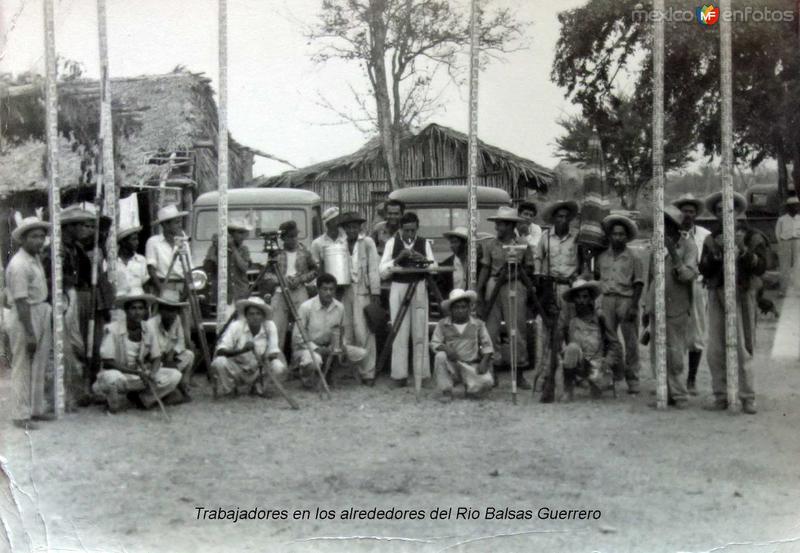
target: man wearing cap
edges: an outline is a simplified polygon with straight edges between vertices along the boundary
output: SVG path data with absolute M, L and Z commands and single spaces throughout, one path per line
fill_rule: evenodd
M 457 227 L 453 229 L 445 232 L 442 234 L 448 241 L 452 255 L 443 260 L 440 267 L 453 267 L 453 272 L 444 272 L 439 275 L 438 282 L 441 293 L 446 296 L 452 290 L 457 288 L 462 289 L 467 289 L 468 251 L 468 229 L 465 227 Z
M 532 249 L 532 252 L 535 252 L 542 237 L 543 232 L 541 228 L 538 224 L 534 223 L 534 219 L 538 212 L 538 209 L 535 203 L 530 201 L 521 201 L 517 208 L 518 215 L 524 220 L 517 225 L 518 235 L 524 239 Z
M 181 373 L 176 369 L 162 367 L 162 354 L 158 339 L 145 322 L 148 310 L 154 298 L 140 290 L 134 290 L 131 294 L 117 298 L 116 304 L 124 310 L 127 318 L 123 321 L 116 321 L 106 325 L 100 352 L 103 365 L 92 388 L 95 394 L 100 396 L 107 402 L 109 411 L 114 413 L 126 408 L 126 395 L 134 393 L 144 408 L 150 408 L 157 404 L 157 398 L 164 398 L 172 393 L 181 381 Z
M 292 340 L 293 360 L 304 386 L 311 387 L 315 381 L 316 371 L 315 364 L 322 369 L 324 359 L 329 355 L 340 353 L 344 355 L 350 363 L 361 364 L 359 372 L 363 375 L 368 374 L 374 381 L 374 367 L 371 373 L 362 365 L 368 352 L 365 348 L 352 345 L 343 334 L 345 312 L 344 305 L 334 298 L 337 285 L 335 277 L 324 272 L 316 280 L 318 295 L 304 302 L 298 310 L 299 320 L 293 330 Z M 310 341 L 305 342 L 303 335 Z
M 578 377 L 584 378 L 588 381 L 593 396 L 598 396 L 602 390 L 612 383 L 614 368 L 619 364 L 621 357 L 620 345 L 616 334 L 605 317 L 595 309 L 595 301 L 601 293 L 602 286 L 597 282 L 578 279 L 562 295 L 563 302 L 573 304 L 574 309 L 560 318 L 557 332 L 558 344 L 563 346 L 561 353 L 561 361 L 565 391 L 568 399 L 572 399 L 575 384 Z
M 227 395 L 237 391 L 239 387 L 243 386 L 256 393 L 263 393 L 260 379 L 262 370 L 269 370 L 277 377 L 285 373 L 286 366 L 281 359 L 281 353 L 276 325 L 271 319 L 273 310 L 262 298 L 254 296 L 247 299 L 237 301 L 236 306 L 239 316 L 228 327 L 217 344 L 211 367 L 211 375 L 217 395 Z
M 516 225 L 524 220 L 511 207 L 500 207 L 496 214 L 486 219 L 495 223 L 497 236 L 482 243 L 481 267 L 476 288 L 479 294 L 482 290 L 485 308 L 488 312 L 486 325 L 492 338 L 495 350 L 499 351 L 501 342 L 501 323 L 514 324 L 516 328 L 517 374 L 518 386 L 523 389 L 530 389 L 530 385 L 524 377 L 522 372 L 529 367 L 527 331 L 527 303 L 528 291 L 522 278 L 514 282 L 509 280 L 508 261 L 512 257 L 516 260 L 518 272 L 532 271 L 533 267 L 532 251 L 524 239 L 516 236 Z M 514 285 L 516 289 L 516 320 L 512 323 L 510 317 L 511 302 L 510 293 Z M 502 362 L 499 355 L 495 360 L 496 365 Z
M 680 233 L 683 226 L 683 214 L 673 205 L 664 207 L 665 281 L 666 353 L 668 395 L 669 404 L 679 409 L 688 407 L 687 386 L 683 379 L 685 354 L 689 336 L 687 332 L 691 316 L 692 306 L 693 284 L 698 276 L 696 247 L 692 239 Z M 651 255 L 648 291 L 643 322 L 644 326 L 650 324 L 655 325 L 655 309 L 654 260 Z M 655 369 L 655 340 L 651 344 L 651 366 Z
M 253 228 L 244 221 L 231 219 L 228 224 L 228 273 L 227 294 L 228 304 L 233 305 L 237 300 L 248 298 L 250 287 L 248 276 L 248 271 L 251 265 L 251 259 L 249 250 L 245 242 Z M 212 242 L 207 251 L 203 265 L 204 270 L 214 282 L 216 282 L 218 267 L 218 244 L 216 233 L 212 238 Z
M 338 217 L 338 224 L 345 234 L 347 247 L 350 254 L 350 263 L 351 283 L 345 287 L 342 297 L 342 303 L 344 307 L 344 337 L 346 342 L 366 349 L 366 357 L 360 365 L 360 375 L 363 382 L 369 386 L 373 385 L 375 377 L 376 349 L 375 335 L 370 330 L 364 309 L 371 305 L 380 306 L 380 289 L 379 258 L 375 244 L 371 237 L 361 235 L 361 227 L 367 221 L 356 212 L 349 212 Z
M 40 256 L 50 225 L 35 217 L 27 217 L 11 232 L 12 239 L 21 246 L 8 263 L 5 275 L 6 295 L 12 305 L 7 323 L 11 352 L 12 421 L 16 427 L 34 429 L 35 425 L 32 420 L 50 418 L 45 416 L 46 405 L 45 396 L 45 377 L 51 346 L 51 306 L 47 303 L 48 291 L 47 282 Z
M 389 300 L 391 320 L 395 322 L 407 289 L 416 281 L 418 283 L 407 312 L 400 325 L 392 345 L 391 379 L 394 386 L 401 387 L 406 385 L 408 376 L 409 358 L 409 338 L 411 339 L 412 365 L 414 371 L 420 370 L 421 379 L 430 378 L 430 362 L 428 350 L 428 293 L 425 273 L 405 273 L 395 270 L 413 268 L 422 265 L 428 267 L 437 266 L 430 243 L 418 235 L 419 219 L 414 212 L 406 212 L 400 220 L 400 230 L 386 244 L 380 265 L 380 272 L 383 279 L 391 281 L 390 296 Z M 392 210 L 391 204 L 386 210 Z
M 189 392 L 190 383 L 189 379 L 195 358 L 194 352 L 187 348 L 184 336 L 184 332 L 180 318 L 180 311 L 188 306 L 186 302 L 181 302 L 177 292 L 170 290 L 164 290 L 156 300 L 158 308 L 158 312 L 148 319 L 146 323 L 151 333 L 156 337 L 161 353 L 163 366 L 175 368 L 182 373 L 182 380 L 178 387 L 186 400 L 190 399 Z
M 344 243 L 344 234 L 339 225 L 337 220 L 340 213 L 338 207 L 330 207 L 323 212 L 322 219 L 326 229 L 325 233 L 313 240 L 309 249 L 312 257 L 318 268 L 323 272 L 325 271 L 324 261 L 325 249 L 327 246 Z
M 748 361 L 754 350 L 755 326 L 755 300 L 753 286 L 754 281 L 767 270 L 767 245 L 763 235 L 747 227 L 744 213 L 747 204 L 743 195 L 734 192 L 734 209 L 741 218 L 737 217 L 735 233 L 736 247 L 736 305 L 738 321 L 737 330 L 737 345 L 739 396 L 743 411 L 748 414 L 756 414 L 756 408 L 752 369 Z M 723 410 L 728 409 L 726 359 L 726 314 L 724 284 L 724 259 L 723 232 L 721 222 L 723 214 L 721 191 L 706 197 L 705 208 L 716 217 L 720 224 L 705 241 L 699 267 L 708 291 L 708 334 L 707 359 L 712 379 L 712 390 L 716 400 L 706 408 L 712 410 Z
M 707 310 L 707 293 L 703 283 L 702 277 L 698 275 L 692 283 L 692 306 L 686 334 L 686 343 L 688 351 L 688 363 L 687 388 L 690 394 L 696 394 L 696 376 L 705 346 Z M 696 224 L 696 218 L 703 213 L 704 206 L 702 201 L 691 194 L 685 194 L 673 202 L 673 206 L 680 210 L 683 217 L 682 232 L 685 237 L 693 241 L 698 265 L 706 237 L 711 234 L 709 230 Z
M 443 302 L 442 309 L 449 314 L 438 322 L 431 339 L 430 346 L 434 354 L 434 372 L 437 388 L 441 393 L 440 401 L 447 402 L 452 400 L 453 385 L 464 384 L 467 397 L 477 397 L 493 387 L 494 380 L 490 369 L 494 352 L 491 338 L 484 322 L 470 315 L 478 295 L 473 291 L 456 288 L 449 293 L 448 299 Z
M 603 219 L 603 228 L 610 242 L 609 248 L 598 255 L 595 268 L 595 276 L 603 287 L 601 309 L 615 333 L 621 327 L 625 351 L 624 367 L 618 367 L 617 379 L 621 379 L 623 371 L 628 387 L 628 394 L 639 394 L 638 316 L 639 302 L 644 284 L 644 274 L 641 259 L 626 245 L 636 237 L 638 229 L 633 221 L 622 215 L 611 214 Z
M 280 236 L 283 242 L 283 247 L 277 254 L 277 263 L 276 270 L 280 271 L 287 283 L 288 290 L 283 291 L 276 287 L 271 302 L 273 313 L 273 320 L 277 328 L 279 347 L 284 345 L 290 319 L 289 307 L 286 302 L 288 298 L 297 307 L 309 298 L 306 285 L 314 280 L 317 274 L 317 266 L 310 252 L 303 244 L 298 241 L 298 228 L 295 221 L 291 220 L 283 222 L 279 227 Z M 266 277 L 275 284 L 278 279 L 274 274 L 270 274 Z
M 790 284 L 797 285 L 793 280 L 796 267 L 800 262 L 800 212 L 800 200 L 794 194 L 785 201 L 785 213 L 779 217 L 776 224 L 775 233 L 778 243 L 778 251 L 780 274 L 780 295 L 784 296 Z

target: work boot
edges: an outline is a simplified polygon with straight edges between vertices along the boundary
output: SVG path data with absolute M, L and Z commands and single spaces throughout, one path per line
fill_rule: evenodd
M 742 400 L 742 409 L 743 413 L 752 415 L 757 413 L 757 409 L 754 400 L 750 399 L 745 399 L 747 400 Z
M 711 403 L 703 407 L 704 410 L 711 411 L 723 411 L 728 409 L 728 403 L 727 399 L 716 399 Z

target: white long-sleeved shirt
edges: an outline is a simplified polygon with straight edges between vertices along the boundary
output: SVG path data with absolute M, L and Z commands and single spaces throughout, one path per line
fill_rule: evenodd
M 387 241 L 379 267 L 379 271 L 381 279 L 388 279 L 391 275 L 391 269 L 397 265 L 392 255 L 394 248 L 395 240 L 399 237 L 395 235 Z M 436 262 L 434 258 L 432 248 L 430 242 L 426 241 L 425 251 L 425 255 L 428 260 L 432 262 L 431 267 L 437 266 Z M 403 242 L 404 249 L 412 249 L 414 240 L 410 244 Z
M 800 214 L 791 216 L 787 213 L 777 219 L 775 234 L 778 240 L 791 240 L 796 238 L 800 238 Z

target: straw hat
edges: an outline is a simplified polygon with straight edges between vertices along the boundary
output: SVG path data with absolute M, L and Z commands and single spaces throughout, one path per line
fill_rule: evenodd
M 677 199 L 672 202 L 672 205 L 678 209 L 682 209 L 683 205 L 693 205 L 696 210 L 698 216 L 703 212 L 704 208 L 703 202 L 701 199 L 697 198 L 690 193 L 686 193 Z
M 346 213 L 339 215 L 337 221 L 337 226 L 344 226 L 350 223 L 356 222 L 362 224 L 367 220 L 357 212 L 346 212 Z
M 148 307 L 156 301 L 155 297 L 146 293 L 140 288 L 131 289 L 131 292 L 127 294 L 119 295 L 115 298 L 115 306 L 124 309 L 127 304 L 134 301 L 144 301 Z
M 165 206 L 158 210 L 157 215 L 156 224 L 160 224 L 174 219 L 184 217 L 188 215 L 188 212 L 179 210 L 176 204 L 169 204 Z
M 238 300 L 235 305 L 237 310 L 242 317 L 244 317 L 245 312 L 248 307 L 254 307 L 261 310 L 266 318 L 271 318 L 273 312 L 271 307 L 265 302 L 263 298 L 256 296 L 252 296 L 246 299 Z
M 516 209 L 510 207 L 504 206 L 500 206 L 498 209 L 496 214 L 488 217 L 487 218 L 488 221 L 505 221 L 517 223 L 526 222 L 526 220 L 518 215 Z
M 792 205 L 796 205 L 800 204 L 800 198 L 799 200 L 797 196 L 790 196 L 785 202 L 786 207 L 787 206 Z
M 683 215 L 678 206 L 674 205 L 664 206 L 664 214 L 665 218 L 670 220 L 679 227 L 681 227 L 683 223 Z M 689 202 L 684 202 L 685 204 Z
M 556 212 L 562 209 L 567 209 L 569 212 L 569 220 L 574 219 L 578 212 L 578 203 L 572 200 L 556 201 L 549 205 L 543 210 L 542 219 L 549 224 L 553 224 L 553 218 Z
M 467 228 L 463 226 L 459 226 L 451 230 L 443 232 L 443 236 L 446 238 L 453 237 L 459 238 L 467 241 L 469 237 L 469 233 Z
M 130 236 L 134 234 L 138 234 L 142 230 L 142 226 L 136 226 L 134 227 L 130 227 L 119 230 L 117 234 L 117 242 L 120 242 Z
M 602 287 L 600 283 L 594 280 L 584 280 L 579 278 L 573 283 L 569 289 L 565 291 L 562 295 L 563 300 L 567 302 L 572 303 L 575 294 L 582 290 L 589 290 L 592 295 L 592 299 L 596 299 L 602 292 Z
M 704 201 L 705 207 L 708 212 L 715 215 L 715 208 L 722 200 L 722 192 L 718 191 L 706 197 Z M 734 201 L 734 209 L 737 214 L 742 213 L 746 210 L 747 206 L 746 198 L 741 194 L 733 191 Z
M 624 215 L 618 214 L 612 214 L 605 217 L 602 221 L 602 225 L 605 233 L 609 235 L 614 225 L 622 225 L 625 229 L 629 240 L 633 240 L 638 234 L 638 228 L 634 221 Z
M 471 290 L 466 290 L 458 288 L 454 288 L 450 293 L 447 300 L 442 302 L 442 309 L 448 310 L 452 304 L 462 300 L 469 300 L 472 305 L 477 301 L 477 293 Z
M 250 233 L 253 229 L 246 221 L 235 219 L 230 219 L 227 226 L 228 231 L 244 231 Z
M 180 308 L 188 306 L 188 302 L 184 302 L 180 301 L 180 296 L 177 290 L 163 289 L 159 297 L 155 298 L 155 300 L 159 305 L 176 308 Z
M 40 228 L 46 231 L 44 232 L 49 232 L 50 224 L 41 220 L 41 219 L 35 216 L 31 216 L 23 219 L 15 229 L 11 232 L 12 239 L 18 242 L 22 240 L 23 235 L 29 231 Z
M 322 220 L 323 224 L 325 224 L 339 216 L 340 211 L 339 211 L 338 207 L 330 207 L 323 212 L 322 216 Z
M 60 223 L 63 225 L 81 222 L 94 222 L 96 218 L 95 215 L 79 206 L 75 205 L 63 209 L 60 214 Z

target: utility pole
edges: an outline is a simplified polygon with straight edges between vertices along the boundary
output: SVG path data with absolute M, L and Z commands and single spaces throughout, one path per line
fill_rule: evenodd
M 473 288 L 477 287 L 477 240 L 478 220 L 479 216 L 477 202 L 478 139 L 478 105 L 479 63 L 478 24 L 477 18 L 478 6 L 478 0 L 471 0 L 470 30 L 470 59 L 469 104 L 468 167 L 468 224 L 469 228 L 468 251 L 468 265 L 467 288 Z

